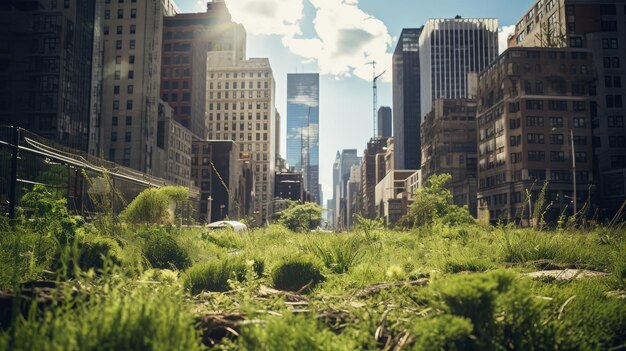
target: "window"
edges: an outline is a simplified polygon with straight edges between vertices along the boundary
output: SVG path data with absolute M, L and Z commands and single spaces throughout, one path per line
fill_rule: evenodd
M 137 10 L 135 9 L 131 9 L 131 18 L 134 18 L 132 19 L 136 18 L 137 12 Z
M 573 139 L 574 144 L 577 145 L 585 145 L 587 144 L 587 140 L 585 136 L 574 136 Z
M 626 147 L 626 137 L 622 136 L 609 136 L 609 147 L 614 148 L 622 148 Z
M 605 49 L 612 49 L 610 50 L 618 49 L 618 42 L 617 38 L 605 38 L 603 39 L 602 40 L 602 48 Z
M 526 109 L 529 110 L 543 110 L 543 101 L 539 100 L 526 100 Z
M 123 19 L 123 15 L 124 17 L 123 12 L 124 12 L 123 9 L 118 9 L 117 14 L 117 18 L 119 19 Z
M 622 103 L 622 96 L 620 95 L 606 95 L 606 107 L 609 108 L 620 108 L 623 106 Z
M 132 116 L 126 116 L 125 124 L 128 126 L 131 126 L 132 124 Z
M 135 62 L 135 57 L 134 55 L 130 55 L 129 58 L 129 62 L 130 64 L 134 64 Z
M 563 151 L 550 151 L 550 161 L 553 162 L 562 162 L 565 160 L 564 153 Z
M 601 14 L 604 15 L 616 15 L 616 5 L 612 4 L 602 4 L 601 6 L 600 4 Z
M 602 21 L 601 24 L 601 28 L 602 32 L 617 32 L 617 22 L 615 21 Z
M 562 145 L 564 142 L 564 135 L 562 134 L 551 134 L 550 137 L 550 143 L 556 145 Z
M 544 144 L 544 134 L 534 133 L 528 133 L 527 136 L 527 142 L 530 144 Z
M 113 116 L 112 119 L 112 126 L 117 126 L 118 124 L 118 118 L 117 116 Z
M 123 34 L 123 26 L 119 25 L 118 27 L 117 25 L 116 34 Z
M 553 128 L 562 128 L 563 126 L 563 118 L 561 117 L 550 117 L 550 126 Z
M 543 151 L 528 151 L 528 161 L 545 161 L 545 152 Z
M 136 25 L 132 24 L 134 25 L 130 25 L 130 34 L 135 34 L 136 32 Z M 132 15 L 132 10 L 131 13 Z
M 550 180 L 553 181 L 570 181 L 571 179 L 571 172 L 567 170 L 552 170 L 550 173 Z
M 586 127 L 586 122 L 584 118 L 580 117 L 577 117 L 573 119 L 573 123 L 575 128 L 582 128 Z
M 190 93 L 183 93 L 182 96 L 182 101 L 190 101 Z
M 119 102 L 118 100 L 114 100 L 113 103 L 113 110 L 119 110 Z
M 608 127 L 611 128 L 624 128 L 624 117 L 622 116 L 608 116 Z
M 115 80 L 119 80 L 121 76 L 121 72 L 118 70 L 117 69 L 114 73 L 114 78 Z
M 103 29 L 103 33 L 104 35 L 108 35 L 109 33 L 109 26 L 104 26 Z
M 581 111 L 585 111 L 586 109 L 586 103 L 583 101 L 573 101 L 572 106 L 573 104 L 573 111 L 579 112 Z
M 129 45 L 130 49 L 135 49 L 135 41 L 133 38 L 131 41 L 130 39 Z
M 109 9 L 105 9 L 104 18 L 106 19 L 110 19 L 110 11 Z
M 587 152 L 576 152 L 575 155 L 575 160 L 576 162 L 585 163 L 587 162 Z
M 134 79 L 134 70 L 129 70 L 128 73 L 128 79 Z
M 112 142 L 116 142 L 117 140 L 117 132 L 111 132 L 111 140 Z
M 128 85 L 127 88 L 127 94 L 133 94 L 134 88 L 134 86 L 132 85 Z
M 567 111 L 567 103 L 566 101 L 556 100 L 551 100 L 548 102 L 549 110 L 554 111 Z
M 528 126 L 539 127 L 543 127 L 544 125 L 544 119 L 543 117 L 533 116 L 528 116 L 526 121 L 526 125 Z
M 114 88 L 114 94 L 117 95 L 120 93 L 120 87 L 119 85 L 115 85 Z
M 122 40 L 116 40 L 116 48 L 117 50 L 121 50 L 122 48 Z
M 125 142 L 131 142 L 131 132 L 129 131 L 127 132 L 125 132 Z
M 570 41 L 570 47 L 577 48 L 582 48 L 583 46 L 582 38 L 580 37 L 571 37 L 569 41 Z
M 126 107 L 127 110 L 132 110 L 133 108 L 133 100 L 127 100 Z

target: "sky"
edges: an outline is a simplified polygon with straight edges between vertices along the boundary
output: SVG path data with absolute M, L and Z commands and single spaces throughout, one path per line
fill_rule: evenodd
M 247 31 L 247 57 L 268 57 L 273 70 L 276 86 L 276 107 L 281 115 L 281 157 L 286 158 L 286 94 L 288 73 L 320 73 L 320 181 L 322 185 L 324 202 L 332 197 L 332 166 L 338 149 L 357 149 L 360 156 L 373 133 L 372 65 L 367 63 L 374 61 L 377 75 L 385 71 L 378 83 L 378 106 L 392 106 L 391 57 L 402 29 L 420 27 L 430 18 L 452 18 L 459 15 L 465 18 L 498 18 L 500 28 L 500 51 L 505 48 L 506 38 L 515 24 L 532 4 L 532 0 L 291 0 L 225 0 L 234 21 L 243 24 Z M 206 0 L 175 0 L 183 13 L 206 11 Z

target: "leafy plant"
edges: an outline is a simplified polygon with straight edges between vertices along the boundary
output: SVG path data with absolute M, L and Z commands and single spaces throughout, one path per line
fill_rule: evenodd
M 170 202 L 175 203 L 189 197 L 189 189 L 182 187 L 167 186 L 159 189 L 153 188 L 146 189 L 137 196 L 124 210 L 120 216 L 126 221 L 133 224 L 172 224 L 174 214 L 169 210 Z
M 153 268 L 168 269 L 174 267 L 178 269 L 185 269 L 191 265 L 191 261 L 185 247 L 183 247 L 168 233 L 164 230 L 158 228 L 157 230 L 149 231 L 142 234 L 145 239 L 144 250 L 144 255 Z
M 195 264 L 186 272 L 185 283 L 185 287 L 193 294 L 197 294 L 203 291 L 226 291 L 230 289 L 229 283 L 229 279 L 233 279 L 240 282 L 245 280 L 247 268 L 244 260 L 238 257 L 228 257 L 224 259 L 213 259 Z
M 330 240 L 312 240 L 309 244 L 304 246 L 304 250 L 312 254 L 321 259 L 325 266 L 331 271 L 339 274 L 347 272 L 352 267 L 356 265 L 361 260 L 365 253 L 361 246 L 361 240 L 357 237 L 345 239 L 341 237 L 335 236 Z

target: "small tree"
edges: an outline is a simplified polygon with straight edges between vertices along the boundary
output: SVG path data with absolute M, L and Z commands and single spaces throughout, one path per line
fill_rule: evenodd
M 452 200 L 452 195 L 449 189 L 445 188 L 445 184 L 450 181 L 452 175 L 446 174 L 432 175 L 427 182 L 428 185 L 416 191 L 414 201 L 409 210 L 409 213 L 399 222 L 406 227 L 413 227 L 427 225 L 431 225 L 437 218 L 446 224 L 455 225 L 465 223 L 472 223 L 476 220 L 469 214 L 466 207 L 461 207 L 451 204 Z
M 173 213 L 171 213 L 170 202 L 175 202 L 189 197 L 189 189 L 182 187 L 167 186 L 159 189 L 153 188 L 146 189 L 135 198 L 124 210 L 121 214 L 122 218 L 129 223 L 136 224 L 171 224 L 173 219 Z
M 316 203 L 308 202 L 301 204 L 293 201 L 288 208 L 280 213 L 280 222 L 289 229 L 296 232 L 308 231 L 319 226 L 322 220 L 322 214 L 323 208 Z

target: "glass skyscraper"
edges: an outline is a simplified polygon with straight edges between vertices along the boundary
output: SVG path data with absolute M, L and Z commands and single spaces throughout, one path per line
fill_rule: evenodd
M 304 186 L 311 200 L 319 203 L 320 199 L 319 190 L 319 74 L 287 74 L 287 162 L 294 170 L 303 172 Z

